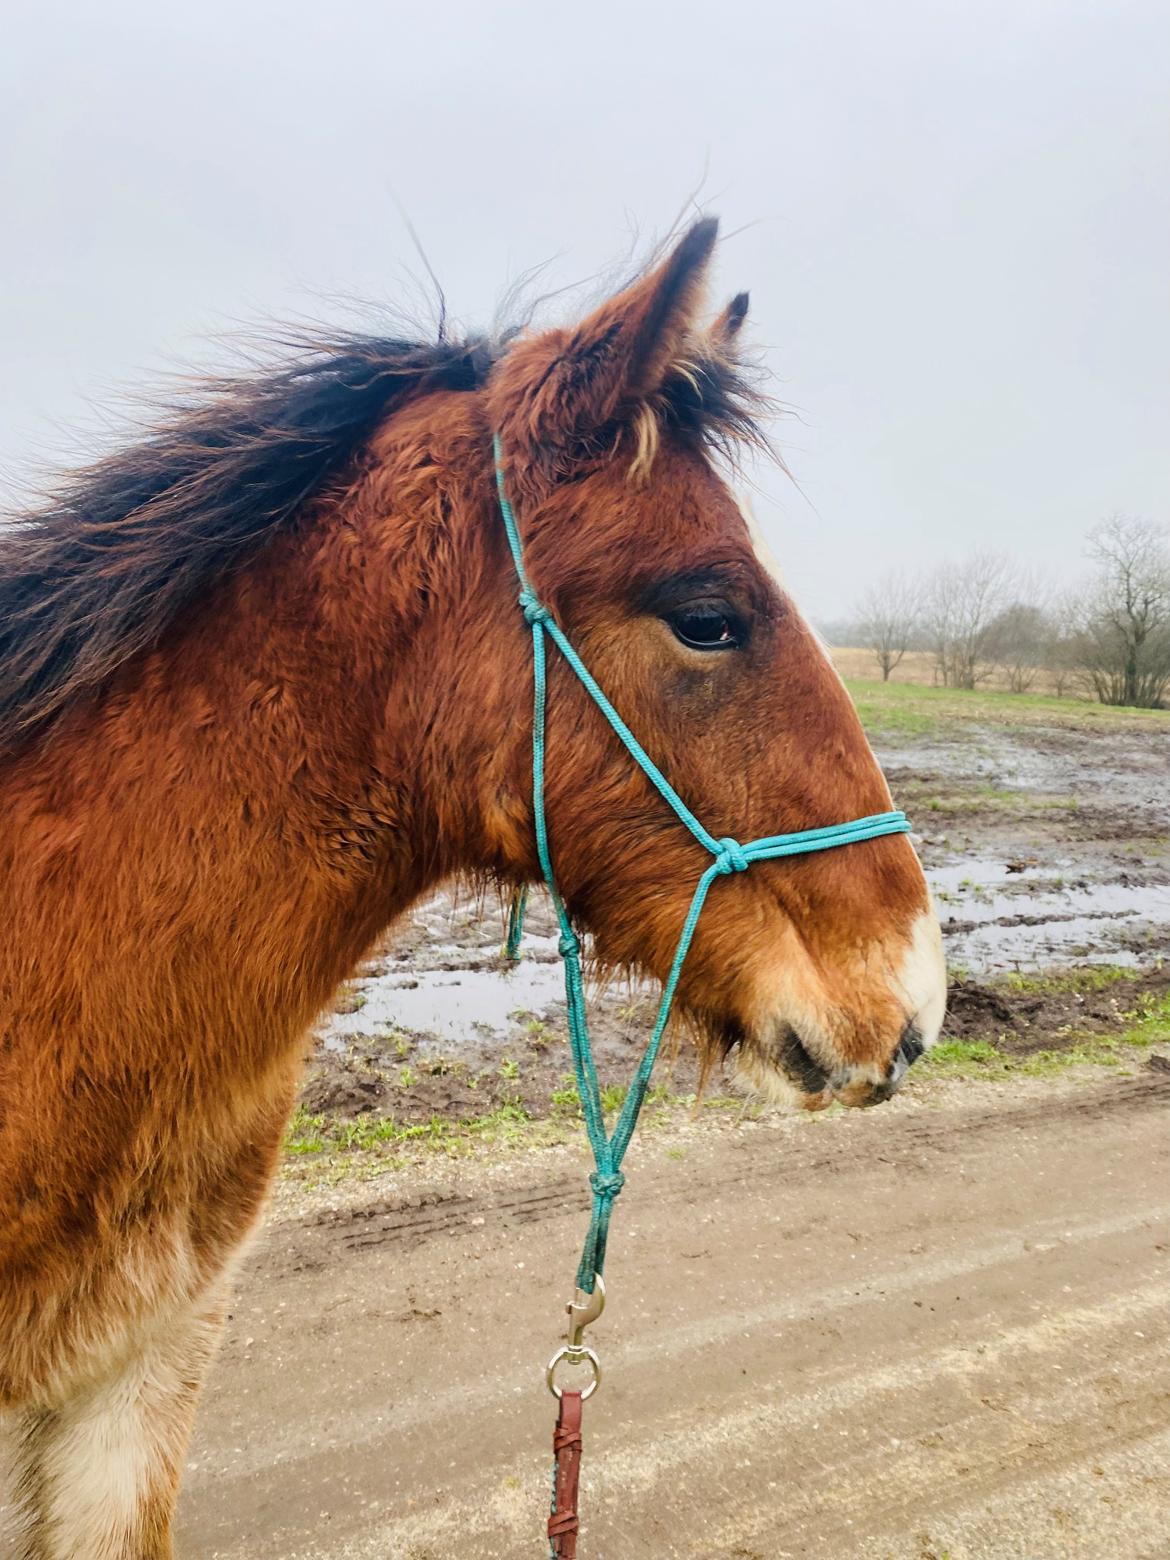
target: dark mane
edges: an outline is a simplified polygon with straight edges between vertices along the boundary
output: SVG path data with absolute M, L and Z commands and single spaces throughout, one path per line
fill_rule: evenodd
M 158 638 L 181 608 L 219 575 L 243 561 L 292 520 L 306 499 L 349 460 L 397 404 L 414 391 L 480 388 L 489 373 L 493 354 L 483 341 L 423 343 L 357 334 L 293 338 L 285 362 L 253 377 L 206 379 L 146 439 L 71 476 L 43 508 L 18 516 L 0 542 L 0 749 L 11 746 Z
M 284 341 L 285 361 L 253 376 L 202 379 L 147 438 L 70 476 L 42 508 L 15 517 L 0 539 L 0 751 L 10 750 L 84 693 L 100 686 L 126 659 L 156 643 L 181 609 L 223 573 L 241 564 L 294 519 L 306 500 L 347 463 L 397 405 L 410 395 L 438 389 L 472 391 L 486 384 L 496 353 L 484 338 L 423 343 L 389 337 L 315 334 Z M 654 421 L 677 438 L 727 454 L 738 443 L 765 444 L 755 414 L 765 405 L 731 355 L 704 352 L 672 368 L 652 405 Z

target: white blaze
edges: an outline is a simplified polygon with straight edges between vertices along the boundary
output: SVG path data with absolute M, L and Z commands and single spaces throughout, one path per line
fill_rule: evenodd
M 915 923 L 909 949 L 897 974 L 895 989 L 906 1010 L 907 1016 L 915 1021 L 924 1045 L 928 1048 L 936 1043 L 942 1026 L 946 1001 L 946 971 L 938 919 L 932 902 Z

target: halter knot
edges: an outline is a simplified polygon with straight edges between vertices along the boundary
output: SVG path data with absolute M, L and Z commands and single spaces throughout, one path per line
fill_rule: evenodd
M 598 1199 L 611 1202 L 621 1191 L 625 1183 L 625 1175 L 620 1171 L 605 1172 L 601 1171 L 594 1171 L 589 1178 L 591 1188 Z
M 580 951 L 580 941 L 574 933 L 568 932 L 562 934 L 558 939 L 558 950 L 561 958 L 577 957 Z
M 717 872 L 722 875 L 746 871 L 750 863 L 741 844 L 732 837 L 724 837 L 719 840 L 720 850 L 714 862 Z
M 519 592 L 518 599 L 526 622 L 530 625 L 547 623 L 551 618 L 551 613 L 541 602 L 530 586 L 526 585 Z

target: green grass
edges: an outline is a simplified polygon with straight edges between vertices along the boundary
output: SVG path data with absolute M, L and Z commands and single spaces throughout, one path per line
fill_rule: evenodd
M 1134 977 L 1134 970 L 1123 966 L 1105 965 L 1092 965 L 1079 968 L 1042 974 L 1011 973 L 1003 976 L 999 983 L 1009 991 L 1026 994 L 1047 995 L 1070 993 L 1099 992 Z
M 339 989 L 334 1006 L 334 1011 L 340 1014 L 350 1014 L 360 1011 L 366 1004 L 368 1000 L 367 995 L 358 989 L 355 982 L 347 981 Z
M 1047 811 L 1075 811 L 1078 806 L 1078 799 L 1071 795 L 1038 796 L 1030 793 L 978 785 L 950 795 L 922 795 L 915 803 L 916 809 L 938 814 L 968 814 L 980 812 Z M 915 789 L 912 781 L 909 786 L 903 785 L 903 792 L 912 796 Z
M 1054 725 L 1103 730 L 1140 727 L 1170 729 L 1170 711 L 1154 711 L 1106 706 L 1079 700 L 1032 694 L 1018 695 L 995 690 L 958 690 L 908 683 L 887 683 L 864 679 L 847 679 L 846 684 L 867 730 L 922 736 L 936 732 L 940 725 L 961 725 L 966 723 Z
M 575 1083 L 571 1075 L 566 1075 L 563 1079 L 560 1087 L 552 1091 L 550 1095 L 550 1105 L 555 1113 L 564 1114 L 580 1114 L 580 1105 Z
M 533 1018 L 525 1023 L 524 1028 L 526 1043 L 534 1050 L 541 1052 L 547 1049 L 552 1044 L 556 1037 L 553 1029 L 541 1020 Z
M 301 1165 L 300 1176 L 312 1165 L 315 1180 L 329 1182 L 355 1175 L 359 1177 L 403 1166 L 410 1160 L 433 1153 L 456 1159 L 474 1152 L 478 1146 L 513 1148 L 554 1145 L 576 1137 L 580 1130 L 580 1107 L 571 1075 L 566 1075 L 561 1086 L 550 1096 L 551 1114 L 546 1118 L 533 1117 L 516 1099 L 480 1116 L 450 1119 L 434 1116 L 423 1122 L 401 1123 L 392 1116 L 364 1116 L 351 1120 L 336 1119 L 298 1107 L 289 1123 L 283 1147 L 291 1163 Z M 662 1128 L 682 1110 L 724 1111 L 744 1109 L 744 1100 L 715 1094 L 697 1102 L 694 1095 L 672 1092 L 667 1084 L 657 1084 L 648 1091 L 641 1129 Z M 627 1090 L 620 1084 L 602 1089 L 602 1103 L 611 1120 L 624 1102 Z
M 1072 1067 L 1084 1065 L 1117 1066 L 1123 1059 L 1121 1041 L 1108 1037 L 1093 1036 L 1084 1038 L 1059 1049 L 1042 1049 L 1023 1055 L 1013 1055 L 1001 1050 L 994 1043 L 986 1041 L 943 1041 L 932 1050 L 923 1069 L 923 1076 L 935 1075 L 990 1080 L 1024 1076 L 1033 1077 L 1050 1076 Z
M 362 1116 L 352 1120 L 332 1119 L 324 1115 L 308 1113 L 302 1105 L 297 1108 L 286 1131 L 285 1152 L 293 1156 L 326 1155 L 340 1151 L 368 1152 L 409 1145 L 438 1148 L 446 1152 L 455 1152 L 477 1141 L 514 1141 L 532 1119 L 518 1102 L 508 1102 L 481 1116 L 450 1120 L 434 1116 L 424 1122 L 400 1123 L 393 1117 Z
M 296 1156 L 314 1154 L 323 1151 L 326 1145 L 323 1133 L 326 1118 L 308 1112 L 303 1105 L 298 1104 L 289 1122 L 285 1136 L 285 1153 Z
M 623 1084 L 614 1084 L 601 1087 L 601 1101 L 603 1112 L 607 1115 L 614 1115 L 622 1109 L 628 1094 L 628 1086 Z M 652 1098 L 648 1095 L 648 1101 Z
M 1151 993 L 1144 993 L 1133 1011 L 1125 1015 L 1129 1026 L 1121 1036 L 1121 1043 L 1139 1047 L 1145 1047 L 1170 1042 L 1170 993 L 1157 997 Z
M 956 780 L 940 791 L 938 776 L 916 777 L 910 774 L 899 782 L 899 799 L 912 816 L 924 821 L 930 814 L 932 830 L 938 831 L 944 820 L 952 818 L 969 821 L 977 815 L 987 819 L 1000 818 L 1020 819 L 1029 816 L 1057 813 L 1074 814 L 1081 803 L 1075 795 L 1064 793 L 1042 794 L 981 784 L 969 784 Z M 980 892 L 969 880 L 958 886 L 965 891 Z
M 1170 1042 L 1170 994 L 1142 993 L 1133 1008 L 1118 1015 L 1123 1027 L 1115 1034 L 1079 1033 L 1069 1026 L 1060 1032 L 1066 1044 L 1015 1055 L 989 1040 L 941 1040 L 919 1064 L 920 1075 L 975 1078 L 990 1080 L 1019 1076 L 1046 1077 L 1076 1066 L 1120 1067 L 1154 1045 Z M 1067 981 L 1064 985 L 1027 984 L 1024 978 L 1017 978 L 1016 990 L 1099 990 L 1117 982 L 1126 972 L 1102 971 L 1099 984 L 1088 984 L 1097 972 L 1081 971 L 1067 977 L 1046 977 L 1051 982 Z
M 553 1111 L 560 1115 L 580 1118 L 582 1113 L 573 1075 L 564 1073 L 559 1087 L 551 1092 L 550 1101 Z M 695 1095 L 674 1093 L 665 1082 L 651 1085 L 647 1093 L 644 1109 L 665 1108 L 694 1105 Z M 624 1084 L 610 1084 L 601 1086 L 600 1096 L 603 1111 L 607 1117 L 614 1118 L 624 1105 L 628 1092 L 628 1086 Z M 716 1107 L 726 1097 L 710 1096 L 702 1102 L 705 1107 Z

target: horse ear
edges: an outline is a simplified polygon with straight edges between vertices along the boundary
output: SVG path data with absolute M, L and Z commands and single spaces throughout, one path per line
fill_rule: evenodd
M 746 291 L 739 293 L 735 296 L 712 324 L 708 334 L 717 348 L 727 348 L 734 342 L 747 316 L 749 304 L 749 295 Z
M 530 455 L 563 468 L 592 433 L 605 427 L 625 408 L 632 407 L 658 389 L 681 348 L 700 306 L 706 270 L 717 236 L 718 220 L 704 219 L 690 228 L 663 262 L 623 292 L 610 299 L 573 330 L 548 332 L 516 346 L 507 355 L 500 378 L 502 396 L 512 403 L 500 421 L 509 426 L 511 443 L 524 442 Z

